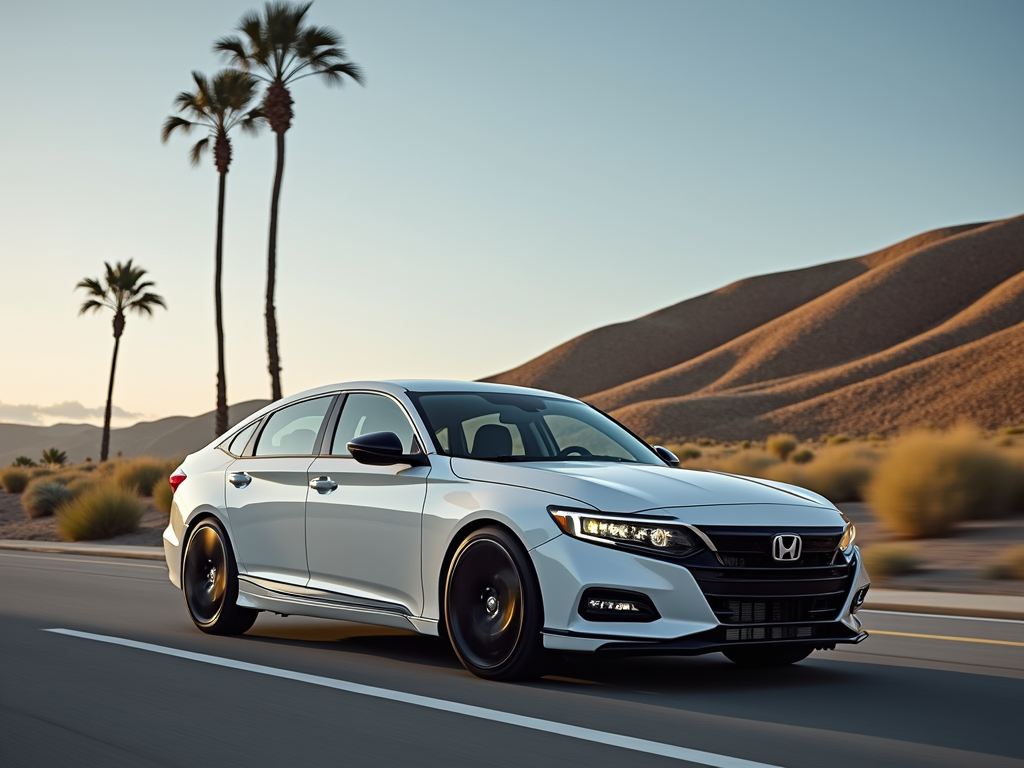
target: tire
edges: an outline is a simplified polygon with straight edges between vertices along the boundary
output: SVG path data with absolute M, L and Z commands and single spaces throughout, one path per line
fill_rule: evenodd
M 535 678 L 540 675 L 543 656 L 542 637 L 543 609 L 540 589 L 529 557 L 516 538 L 501 528 L 489 527 L 472 532 L 461 544 L 452 559 L 445 582 L 444 599 L 444 616 L 448 637 L 457 656 L 466 669 L 481 678 L 504 681 Z
M 813 647 L 803 646 L 785 646 L 781 647 L 747 647 L 730 649 L 723 652 L 726 657 L 735 663 L 747 667 L 765 668 L 787 666 L 798 662 L 808 657 L 813 650 Z
M 259 611 L 238 606 L 238 577 L 237 568 L 226 533 L 218 520 L 210 518 L 198 523 L 189 534 L 182 565 L 182 591 L 190 618 L 199 629 L 209 634 L 222 635 L 241 635 L 253 626 Z

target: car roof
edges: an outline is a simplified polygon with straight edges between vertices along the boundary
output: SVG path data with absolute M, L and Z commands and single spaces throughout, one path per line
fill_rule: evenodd
M 399 380 L 369 380 L 342 382 L 320 386 L 287 396 L 281 400 L 268 406 L 264 410 L 272 410 L 281 405 L 313 396 L 345 390 L 368 389 L 386 392 L 396 395 L 407 392 L 418 393 L 443 392 L 487 392 L 517 394 L 538 395 L 568 400 L 573 398 L 557 393 L 525 387 L 487 382 L 472 382 L 452 380 L 403 379 Z

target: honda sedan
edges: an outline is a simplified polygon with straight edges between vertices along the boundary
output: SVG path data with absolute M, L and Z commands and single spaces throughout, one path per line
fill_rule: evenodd
M 793 486 L 714 472 L 681 469 L 669 450 L 650 446 L 606 415 L 580 401 L 550 392 L 492 384 L 433 381 L 351 382 L 318 388 L 272 403 L 184 461 L 169 479 L 176 492 L 163 544 L 172 583 L 181 588 L 190 619 L 205 633 L 236 634 L 249 630 L 260 611 L 363 622 L 447 637 L 464 667 L 483 678 L 514 679 L 540 674 L 546 649 L 613 654 L 722 652 L 737 664 L 779 665 L 867 637 L 856 614 L 870 585 L 848 519 L 823 497 Z

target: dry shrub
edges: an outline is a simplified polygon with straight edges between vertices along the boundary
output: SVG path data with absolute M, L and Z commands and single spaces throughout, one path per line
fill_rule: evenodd
M 798 441 L 793 435 L 785 434 L 775 434 L 768 437 L 766 443 L 766 448 L 768 452 L 782 461 L 786 461 L 789 456 L 798 446 Z
M 883 581 L 891 577 L 910 574 L 919 570 L 921 563 L 920 557 L 913 547 L 896 543 L 884 543 L 864 547 L 861 551 L 863 562 L 873 580 Z
M 850 442 L 851 439 L 848 435 L 840 435 L 830 436 L 827 441 L 828 444 L 833 445 L 838 445 Z
M 813 460 L 815 455 L 814 452 L 807 448 L 803 448 L 793 452 L 790 458 L 793 463 L 800 464 L 806 464 Z
M 7 493 L 18 494 L 22 493 L 25 489 L 30 479 L 29 473 L 24 470 L 14 467 L 7 467 L 0 471 L 0 484 Z
M 995 579 L 1019 579 L 1024 580 L 1024 545 L 1013 545 L 1004 550 L 998 559 L 987 567 L 983 574 L 986 578 Z
M 734 452 L 724 452 L 717 456 L 710 456 L 706 455 L 694 460 L 690 466 L 697 468 L 708 469 L 733 474 L 757 477 L 766 477 L 766 470 L 778 464 L 778 460 L 761 449 L 747 449 Z
M 57 511 L 57 528 L 62 538 L 69 541 L 104 539 L 131 532 L 137 529 L 144 512 L 144 505 L 131 488 L 125 488 L 111 482 L 96 484 L 85 490 L 76 498 L 62 505 Z
M 173 490 L 168 480 L 164 480 L 156 484 L 153 489 L 153 502 L 157 508 L 166 514 L 170 513 L 173 500 Z
M 28 470 L 32 479 L 43 477 L 51 476 L 55 474 L 54 470 L 47 467 L 35 467 Z
M 679 458 L 681 462 L 684 462 L 699 458 L 704 454 L 696 445 L 689 443 L 672 443 L 665 446 Z
M 72 499 L 74 495 L 64 484 L 47 477 L 31 481 L 22 494 L 21 501 L 24 510 L 27 516 L 33 519 L 52 515 L 61 504 Z
M 131 460 L 118 462 L 112 473 L 114 483 L 125 488 L 135 488 L 139 496 L 151 496 L 155 485 L 162 480 L 166 481 L 170 473 L 175 468 L 176 464 L 167 460 L 150 457 L 141 457 Z
M 956 524 L 967 519 L 997 516 L 1006 512 L 1012 505 L 1018 475 L 1009 459 L 983 441 L 976 431 L 967 427 L 959 427 L 947 433 L 920 431 L 905 436 L 893 447 L 879 467 L 868 491 L 869 498 L 880 520 L 891 529 L 911 537 L 941 536 L 949 533 Z
M 842 444 L 821 451 L 813 462 L 800 467 L 800 481 L 795 483 L 824 496 L 832 502 L 837 503 L 862 500 L 864 493 L 864 489 L 874 473 L 878 460 L 878 453 L 862 445 Z

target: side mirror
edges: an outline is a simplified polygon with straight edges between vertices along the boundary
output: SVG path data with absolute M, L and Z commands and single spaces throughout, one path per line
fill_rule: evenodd
M 680 461 L 676 455 L 666 448 L 662 446 L 654 446 L 654 450 L 661 459 L 668 465 L 672 467 L 679 467 Z
M 347 443 L 346 448 L 359 463 L 376 466 L 389 466 L 397 464 L 423 465 L 428 463 L 424 453 L 405 454 L 401 440 L 394 432 L 376 432 L 359 436 Z

